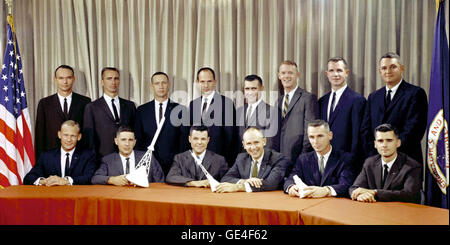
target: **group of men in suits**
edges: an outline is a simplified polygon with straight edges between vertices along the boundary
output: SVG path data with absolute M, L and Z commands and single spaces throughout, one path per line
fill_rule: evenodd
M 275 108 L 265 102 L 262 95 L 264 88 L 262 80 L 258 75 L 245 76 L 242 89 L 247 103 L 236 109 L 231 99 L 219 94 L 216 90 L 217 82 L 214 70 L 205 66 L 198 71 L 195 83 L 201 92 L 201 97 L 192 100 L 187 108 L 169 99 L 170 82 L 167 74 L 160 72 L 153 74 L 150 84 L 155 96 L 153 100 L 136 108 L 133 102 L 118 97 L 120 74 L 116 68 L 107 67 L 102 70 L 101 81 L 104 93 L 102 97 L 92 102 L 88 98 L 72 92 L 72 85 L 75 79 L 73 69 L 67 66 L 59 66 L 55 72 L 55 81 L 58 86 L 58 93 L 43 99 L 39 102 L 36 129 L 36 148 L 37 160 L 42 152 L 58 146 L 57 124 L 69 119 L 77 120 L 83 134 L 83 146 L 94 149 L 97 155 L 96 169 L 105 169 L 102 159 L 110 154 L 120 152 L 120 144 L 115 141 L 123 135 L 116 130 L 122 125 L 129 125 L 128 136 L 136 146 L 136 152 L 144 150 L 155 140 L 154 152 L 155 166 L 160 166 L 167 182 L 189 185 L 207 186 L 206 181 L 200 182 L 189 181 L 206 175 L 195 168 L 195 156 L 205 159 L 222 156 L 222 160 L 204 161 L 219 163 L 221 171 L 214 176 L 223 179 L 232 184 L 220 185 L 217 192 L 266 190 L 267 183 L 262 179 L 249 177 L 249 181 L 237 174 L 244 169 L 255 169 L 248 160 L 258 158 L 262 162 L 279 160 L 283 162 L 276 172 L 283 175 L 275 185 L 280 186 L 285 184 L 285 191 L 293 191 L 291 173 L 298 172 L 298 162 L 309 162 L 318 152 L 312 142 L 315 134 L 313 126 L 310 133 L 308 123 L 320 118 L 329 125 L 328 132 L 320 132 L 321 137 L 329 138 L 331 149 L 326 158 L 346 163 L 345 167 L 339 167 L 339 173 L 346 176 L 338 179 L 346 179 L 345 184 L 332 185 L 324 189 L 313 189 L 311 196 L 332 195 L 342 195 L 342 185 L 347 186 L 353 182 L 349 180 L 361 172 L 365 158 L 376 154 L 375 128 L 381 124 L 390 124 L 398 129 L 398 139 L 402 142 L 399 150 L 422 163 L 420 141 L 425 131 L 426 122 L 427 100 L 424 90 L 403 80 L 404 66 L 396 53 L 386 53 L 380 60 L 379 72 L 386 86 L 370 94 L 367 100 L 348 86 L 347 79 L 350 73 L 345 59 L 338 57 L 329 59 L 325 73 L 331 85 L 331 91 L 318 100 L 316 96 L 298 87 L 299 70 L 296 63 L 288 60 L 281 63 L 278 72 L 281 95 Z M 318 178 L 323 174 L 328 177 L 326 172 L 302 175 L 307 183 L 311 177 L 311 185 L 320 186 L 328 183 L 326 179 Z M 196 171 L 187 171 L 194 176 L 180 178 L 180 164 L 188 159 Z M 158 126 L 162 130 L 158 139 L 153 139 Z M 254 140 L 246 147 L 245 135 Z M 207 136 L 201 135 L 206 133 L 197 127 L 207 128 Z M 199 149 L 206 147 L 201 151 L 194 151 L 194 145 Z M 224 162 L 229 169 L 226 175 Z

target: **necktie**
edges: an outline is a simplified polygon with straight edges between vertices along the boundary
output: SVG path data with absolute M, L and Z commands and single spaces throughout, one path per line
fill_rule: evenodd
M 384 185 L 385 181 L 387 178 L 389 172 L 388 170 L 388 166 L 389 165 L 385 164 L 383 165 L 384 169 L 382 177 L 382 188 Z
M 114 102 L 114 99 L 111 100 L 111 101 L 114 114 L 116 124 L 117 122 L 118 124 L 120 120 L 118 114 L 117 109 Z
M 70 164 L 69 158 L 70 154 L 68 153 L 66 153 L 65 168 L 65 172 L 64 176 L 69 176 L 69 172 Z
M 288 109 L 289 103 L 289 94 L 287 94 L 286 93 L 285 98 L 282 114 L 283 114 L 283 117 L 285 117 Z
M 336 94 L 337 93 L 333 92 L 332 97 L 330 111 L 328 119 L 329 122 L 331 117 L 331 116 L 334 111 L 335 103 Z
M 205 97 L 204 102 L 202 106 L 202 117 L 206 109 L 207 105 L 207 97 L 206 99 Z
M 246 120 L 246 125 L 248 125 L 249 120 L 251 116 L 252 109 L 252 105 L 249 105 L 249 107 L 247 111 Z
M 255 177 L 255 179 L 258 175 L 257 162 L 258 161 L 253 160 L 253 167 L 251 177 Z
M 131 158 L 127 157 L 126 160 L 126 169 L 125 174 L 129 174 L 130 172 L 130 164 L 129 159 Z
M 324 169 L 324 156 L 320 156 L 319 165 L 319 170 L 321 175 L 323 175 Z
M 64 98 L 64 103 L 63 108 L 64 106 L 63 111 L 66 119 L 68 119 L 68 107 L 67 100 L 68 99 Z
M 164 104 L 160 103 L 159 104 L 159 123 L 161 121 L 163 113 L 163 110 L 162 105 Z
M 385 103 L 386 109 L 388 107 L 391 101 L 391 94 L 392 90 L 388 90 L 388 91 L 386 98 Z

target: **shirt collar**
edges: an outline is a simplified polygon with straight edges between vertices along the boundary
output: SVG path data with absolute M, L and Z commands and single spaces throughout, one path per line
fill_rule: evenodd
M 293 97 L 293 96 L 298 88 L 298 84 L 295 88 L 288 93 L 287 94 L 289 94 L 289 103 Z M 286 96 L 286 91 L 285 90 L 285 94 Z
M 391 161 L 386 163 L 383 159 L 384 158 L 381 158 L 382 162 L 382 165 L 384 169 L 384 165 L 387 165 L 388 166 L 388 170 L 392 169 L 391 168 L 398 156 L 398 153 L 395 158 Z
M 264 151 L 261 156 L 257 159 L 252 159 L 254 158 L 250 156 L 253 162 L 254 161 L 256 160 L 257 162 L 258 167 L 260 165 L 262 161 L 264 156 Z
M 330 144 L 330 148 L 329 152 L 327 152 L 324 156 L 323 154 L 324 160 L 324 164 L 326 163 L 328 159 L 331 154 L 332 150 L 332 146 Z M 315 152 L 318 158 L 319 159 L 320 159 L 322 155 L 318 154 L 320 153 Z
M 346 84 L 341 88 L 339 88 L 339 89 L 335 91 L 332 89 L 332 93 L 335 92 L 337 97 L 340 97 L 344 91 L 347 87 L 347 84 Z
M 399 83 L 390 89 L 392 91 L 392 93 L 395 93 L 400 85 L 403 81 L 403 79 L 401 79 Z M 385 85 L 386 91 L 386 93 L 389 89 L 387 86 L 386 87 Z
M 213 98 L 215 94 L 215 90 L 211 92 L 208 96 L 203 96 L 202 94 L 202 99 L 204 102 L 205 97 L 207 99 L 208 103 L 211 103 L 211 101 Z
M 68 152 L 66 151 L 61 147 L 60 150 L 61 148 L 61 155 L 66 155 L 66 153 L 69 153 L 69 157 L 71 157 L 73 154 L 76 148 L 76 147 L 69 151 Z
M 57 95 L 60 101 L 64 101 L 64 98 L 68 99 L 66 100 L 71 100 L 72 99 L 72 95 L 73 93 L 72 92 L 66 97 L 61 96 L 58 92 Z
M 119 101 L 119 98 L 117 94 L 114 98 L 112 98 L 105 93 L 104 92 L 103 97 L 104 97 L 106 101 L 111 102 L 112 99 L 115 99 L 115 101 Z
M 203 161 L 204 158 L 206 153 L 206 148 L 200 155 L 196 155 L 191 149 L 191 153 L 192 155 L 197 157 L 197 159 L 200 159 L 198 160 Z

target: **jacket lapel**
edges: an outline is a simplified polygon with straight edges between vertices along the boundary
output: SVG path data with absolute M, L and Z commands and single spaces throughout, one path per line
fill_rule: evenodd
M 405 81 L 402 80 L 400 85 L 397 90 L 391 102 L 387 108 L 386 111 L 387 112 L 391 111 L 395 106 L 398 101 L 404 96 L 404 91 Z
M 388 189 L 392 182 L 395 178 L 400 170 L 402 166 L 405 159 L 399 155 L 397 155 L 397 158 L 390 169 L 384 185 L 383 188 L 384 189 Z
M 383 186 L 381 184 L 382 178 L 381 180 L 382 168 L 382 163 L 381 156 L 379 155 L 376 160 L 375 163 L 375 167 L 373 171 L 374 176 L 375 180 L 376 187 L 379 189 L 383 189 Z
M 349 89 L 350 89 L 348 86 L 342 94 L 337 104 L 333 113 L 330 113 L 330 118 L 329 123 L 330 127 L 334 122 L 337 116 L 342 108 L 346 107 L 347 104 L 349 100 L 349 95 L 348 97 Z
M 314 152 L 312 152 L 309 161 L 306 163 L 308 163 L 309 173 L 313 173 L 311 177 L 312 177 L 313 181 L 316 185 L 320 185 L 322 177 L 321 177 L 318 165 L 318 161 L 317 154 Z M 305 171 L 305 173 L 308 173 L 308 171 Z
M 287 112 L 286 113 L 287 116 L 289 113 L 300 98 L 302 94 L 302 89 L 301 91 L 300 87 L 297 87 L 297 89 L 294 94 L 293 98 L 290 100 Z
M 57 148 L 59 149 L 56 149 L 53 155 L 54 159 L 54 161 L 51 161 L 55 163 L 55 165 L 54 167 L 56 171 L 55 171 L 57 176 L 62 176 L 62 172 L 61 155 L 61 148 Z
M 99 100 L 100 104 L 99 105 L 102 110 L 106 111 L 107 114 L 111 121 L 115 121 L 114 118 L 114 117 L 110 109 L 109 108 L 105 98 L 102 95 L 100 102 Z
M 270 172 L 271 170 L 270 166 L 268 166 L 269 160 L 271 156 L 269 155 L 272 153 L 268 152 L 270 151 L 264 150 L 264 155 L 261 163 L 260 168 L 258 171 L 258 178 L 263 179 L 268 176 L 268 173 L 265 172 Z
M 323 186 L 325 182 L 328 177 L 335 169 L 339 162 L 338 156 L 335 150 L 332 149 L 332 151 L 329 157 L 324 170 L 324 173 L 321 179 L 321 186 Z
M 62 118 L 65 120 L 63 121 L 67 120 L 62 110 L 58 95 L 57 93 L 53 96 L 52 101 L 53 99 L 53 104 L 55 105 L 57 114 Z M 72 103 L 70 104 L 73 104 L 73 100 L 72 98 Z M 73 99 L 73 96 L 72 97 Z M 69 111 L 70 113 L 70 110 Z

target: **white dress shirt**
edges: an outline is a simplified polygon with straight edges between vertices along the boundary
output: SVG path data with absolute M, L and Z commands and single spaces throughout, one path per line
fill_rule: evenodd
M 67 152 L 62 148 L 60 148 L 60 153 L 61 151 L 60 158 L 61 176 L 59 177 L 67 177 L 67 178 L 69 181 L 70 185 L 73 185 L 73 180 L 70 176 L 66 176 L 65 169 L 66 157 L 66 153 L 69 153 L 69 163 L 72 163 L 72 157 L 75 150 L 75 148 L 68 152 Z M 42 179 L 44 179 L 44 177 L 40 177 L 32 184 L 36 185 L 40 185 L 39 182 Z
M 327 152 L 324 156 L 323 154 L 324 160 L 324 170 L 326 169 L 326 165 L 331 154 L 332 150 L 332 145 L 329 152 Z M 333 196 L 337 196 L 337 194 L 333 187 L 329 186 L 327 187 L 329 187 L 331 191 L 331 195 Z M 320 154 L 316 152 L 316 153 L 318 160 L 318 165 L 319 167 L 319 163 L 321 156 Z
M 401 79 L 399 83 L 397 85 L 390 89 L 391 91 L 391 102 L 392 100 L 394 97 L 394 96 L 400 85 L 403 81 L 403 79 Z M 389 88 L 386 86 L 385 85 L 386 91 L 386 95 L 388 92 Z
M 109 97 L 108 95 L 104 93 L 103 96 L 114 118 L 114 111 L 112 105 L 111 100 L 114 99 L 114 103 L 116 107 L 118 116 L 120 119 L 120 107 L 119 96 L 117 95 L 113 98 Z
M 64 97 L 57 93 L 57 97 L 58 96 L 62 111 L 64 112 L 64 99 L 66 98 L 67 104 L 67 113 L 69 113 L 71 103 L 72 99 L 72 94 L 74 93 L 69 93 L 71 94 L 66 97 L 65 97 Z
M 246 116 L 249 120 L 250 119 L 257 106 L 261 103 L 262 99 L 261 97 L 258 101 L 252 104 L 248 104 L 248 107 L 246 112 Z
M 208 96 L 202 96 L 202 100 L 200 110 L 202 113 L 203 103 L 205 102 L 205 98 L 207 101 L 207 105 L 204 111 L 205 113 L 208 110 L 212 100 L 216 92 L 217 91 L 215 91 L 211 92 Z
M 329 99 L 328 103 L 327 112 L 327 116 L 328 120 L 330 118 L 331 106 L 332 99 L 333 93 L 334 92 L 336 93 L 336 97 L 335 99 L 333 111 L 335 109 L 344 91 L 347 87 L 347 85 L 345 85 L 345 86 L 335 91 L 332 89 Z
M 126 158 L 129 158 L 129 174 L 130 174 L 136 170 L 135 167 L 136 169 L 135 155 L 133 150 L 132 153 L 128 156 L 126 157 L 122 155 L 119 152 L 119 155 L 121 159 L 123 169 L 123 173 L 126 174 Z
M 284 104 L 286 98 L 286 94 L 290 95 L 289 96 L 288 105 L 290 105 L 290 101 L 291 101 L 295 93 L 298 88 L 298 86 L 295 87 L 295 88 L 288 93 L 287 94 L 285 90 L 285 96 L 284 94 L 282 104 Z
M 253 161 L 257 161 L 258 175 L 264 155 L 264 152 L 259 159 L 254 159 L 252 158 L 251 166 L 249 174 L 249 175 L 251 179 L 251 174 L 253 171 Z M 249 183 L 244 183 L 245 188 L 246 192 L 252 192 L 252 190 Z M 245 180 L 242 179 L 238 181 L 237 184 L 239 184 Z
M 155 117 L 157 125 L 158 127 L 160 122 L 159 119 L 160 102 L 161 103 L 162 103 L 162 117 L 164 117 L 164 114 L 166 110 L 168 103 L 168 99 L 167 99 L 163 102 L 161 102 L 157 101 L 155 98 Z
M 398 153 L 395 158 L 391 161 L 389 162 L 385 162 L 382 157 L 382 175 L 384 174 L 384 166 L 387 165 L 388 167 L 388 173 L 391 170 L 392 166 L 397 158 L 398 157 Z M 381 177 L 385 178 L 385 176 L 383 176 Z

